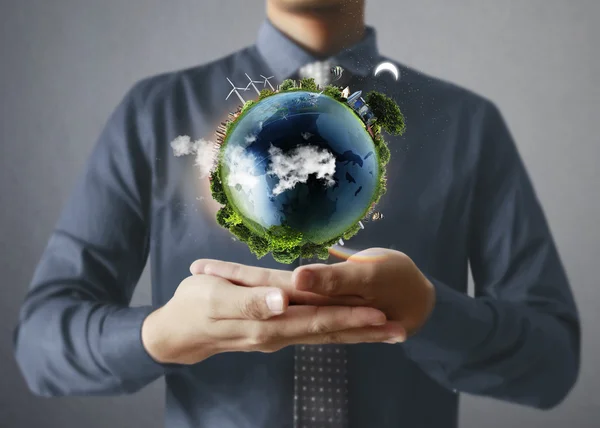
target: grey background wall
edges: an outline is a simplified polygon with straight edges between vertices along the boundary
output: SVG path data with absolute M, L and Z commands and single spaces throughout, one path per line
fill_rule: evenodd
M 260 0 L 102 0 L 0 0 L 0 196 L 0 427 L 162 427 L 163 384 L 159 381 L 132 397 L 41 399 L 32 396 L 25 387 L 12 356 L 11 332 L 30 277 L 62 206 L 107 117 L 127 89 L 139 78 L 160 72 L 194 65 L 223 55 L 252 42 L 265 10 Z M 570 278 L 583 318 L 583 367 L 578 385 L 564 404 L 551 412 L 540 412 L 475 397 L 463 396 L 460 415 L 461 427 L 596 427 L 600 418 L 600 372 L 596 363 L 600 357 L 598 263 L 600 252 L 600 216 L 598 111 L 600 107 L 600 57 L 598 53 L 600 5 L 599 0 L 368 0 L 368 21 L 378 28 L 381 51 L 402 62 L 474 90 L 494 100 L 500 106 L 514 134 L 545 209 Z M 134 300 L 139 303 L 149 301 L 149 278 L 144 275 Z

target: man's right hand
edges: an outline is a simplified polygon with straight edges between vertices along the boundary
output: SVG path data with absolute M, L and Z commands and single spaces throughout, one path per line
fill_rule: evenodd
M 290 306 L 287 292 L 277 287 L 248 287 L 237 285 L 217 276 L 200 274 L 188 277 L 182 282 L 169 302 L 149 315 L 143 323 L 142 340 L 147 351 L 153 359 L 161 363 L 195 364 L 221 352 L 244 351 L 273 352 L 294 344 L 307 344 L 397 342 L 404 340 L 404 329 L 394 322 L 386 322 L 385 314 L 377 309 L 366 307 L 336 306 L 314 306 L 306 305 Z

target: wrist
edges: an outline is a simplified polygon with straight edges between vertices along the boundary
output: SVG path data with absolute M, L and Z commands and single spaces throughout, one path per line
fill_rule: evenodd
M 415 321 L 415 324 L 409 333 L 410 336 L 416 333 L 421 330 L 431 317 L 433 310 L 435 306 L 436 298 L 436 291 L 434 286 L 432 282 L 421 273 L 423 284 L 423 289 L 422 287 L 423 294 L 419 311 L 419 315 Z
M 141 332 L 142 343 L 146 351 L 151 358 L 158 363 L 163 364 L 172 363 L 166 355 L 169 348 L 168 339 L 169 335 L 165 331 L 165 324 L 160 321 L 162 308 L 159 308 L 148 315 L 143 322 Z

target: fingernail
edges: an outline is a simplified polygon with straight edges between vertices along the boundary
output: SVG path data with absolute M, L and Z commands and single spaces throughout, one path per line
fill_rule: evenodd
M 282 313 L 284 309 L 283 306 L 284 306 L 283 297 L 281 292 L 275 291 L 270 291 L 266 296 L 266 301 L 267 305 L 271 311 L 276 314 Z
M 371 324 L 373 326 L 382 326 L 386 324 L 387 322 L 387 321 L 385 318 L 384 320 L 376 321 Z
M 383 342 L 390 344 L 395 344 L 400 343 L 404 341 L 404 338 L 400 337 L 397 337 Z
M 190 266 L 190 273 L 193 275 L 198 274 L 198 264 L 200 264 L 196 261 L 194 261 Z

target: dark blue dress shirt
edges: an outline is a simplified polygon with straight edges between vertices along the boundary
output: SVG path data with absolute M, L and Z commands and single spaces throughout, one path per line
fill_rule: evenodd
M 133 87 L 110 118 L 44 252 L 23 306 L 15 336 L 16 359 L 32 392 L 44 396 L 120 394 L 134 392 L 163 375 L 166 381 L 166 427 L 269 428 L 292 427 L 293 383 L 293 347 L 274 353 L 225 353 L 191 366 L 164 366 L 150 359 L 140 340 L 141 323 L 152 310 L 168 301 L 196 258 L 213 258 L 272 268 L 292 269 L 298 265 L 279 265 L 269 255 L 259 260 L 215 222 L 214 213 L 206 208 L 210 199 L 191 157 L 174 157 L 169 143 L 179 135 L 213 139 L 215 128 L 240 103 L 236 96 L 224 101 L 230 89 L 226 77 L 245 85 L 247 76 L 273 76 L 275 85 L 314 59 L 265 21 L 255 45 L 202 66 L 145 79 Z M 364 39 L 332 60 L 352 75 L 351 89 L 379 90 L 396 99 L 405 115 L 408 129 L 403 137 L 387 138 L 392 154 L 388 169 L 388 191 L 378 208 L 386 218 L 369 225 L 346 244 L 354 248 L 387 247 L 407 253 L 436 286 L 437 303 L 423 330 L 403 344 L 364 344 L 348 346 L 350 418 L 352 428 L 456 428 L 459 391 L 545 409 L 561 403 L 578 376 L 581 327 L 572 294 L 544 215 L 512 137 L 498 109 L 483 97 L 398 64 L 401 76 L 397 83 L 388 75 L 371 76 L 376 64 L 386 59 L 378 53 L 374 29 L 369 28 Z M 149 258 L 152 271 L 153 306 L 129 307 L 136 283 Z M 475 297 L 466 295 L 469 264 L 475 282 Z

